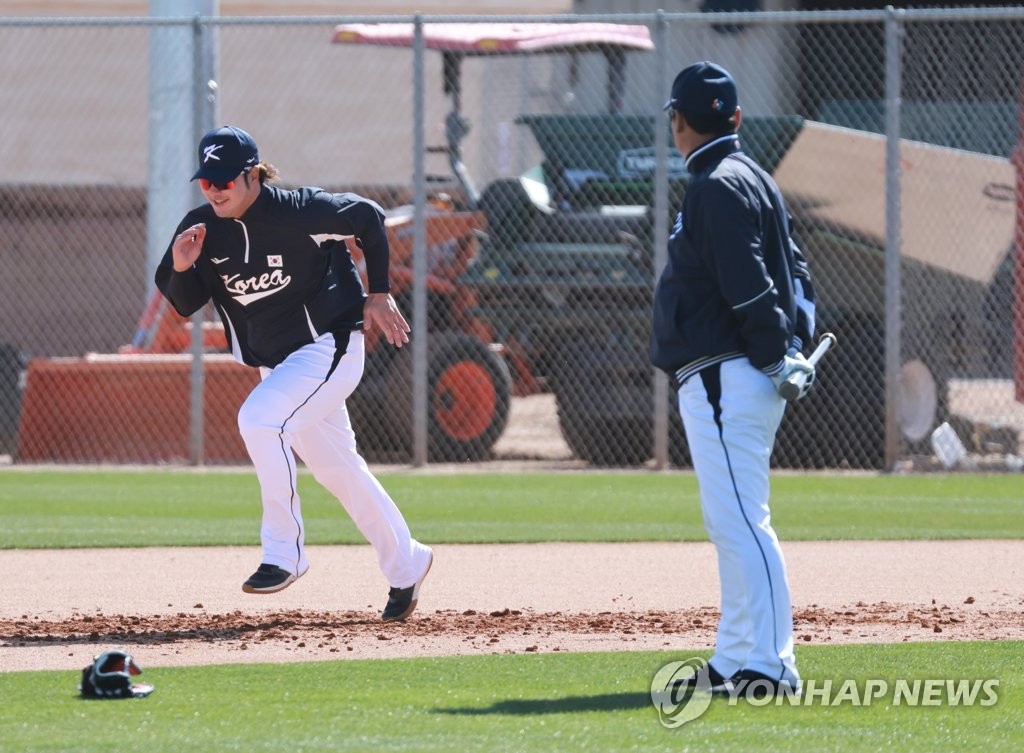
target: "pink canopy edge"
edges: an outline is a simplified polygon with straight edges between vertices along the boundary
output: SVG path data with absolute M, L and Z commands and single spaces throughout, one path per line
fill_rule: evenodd
M 640 50 L 654 50 L 647 26 L 604 23 L 424 23 L 423 30 L 426 49 L 474 54 L 519 53 L 542 52 L 570 48 L 579 49 L 591 45 L 601 45 Z M 341 24 L 336 27 L 333 39 L 334 43 L 412 47 L 415 27 L 411 24 L 395 23 L 373 24 Z

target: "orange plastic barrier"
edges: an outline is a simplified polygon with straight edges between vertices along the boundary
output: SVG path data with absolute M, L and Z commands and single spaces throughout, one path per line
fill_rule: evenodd
M 29 361 L 22 409 L 17 460 L 23 462 L 96 463 L 183 463 L 189 460 L 191 358 L 187 355 L 138 354 L 134 355 L 95 355 L 82 358 L 40 358 Z M 206 463 L 249 463 L 249 459 L 237 429 L 236 419 L 238 408 L 259 379 L 258 370 L 239 365 L 227 354 L 204 355 L 204 451 Z

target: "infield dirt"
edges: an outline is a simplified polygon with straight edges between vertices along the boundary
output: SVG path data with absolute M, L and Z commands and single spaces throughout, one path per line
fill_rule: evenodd
M 439 545 L 416 612 L 406 623 L 384 624 L 378 619 L 387 591 L 369 546 L 310 547 L 311 571 L 288 589 L 273 595 L 244 595 L 240 584 L 259 562 L 257 547 L 36 550 L 0 550 L 0 570 L 8 575 L 0 608 L 0 667 L 4 671 L 82 668 L 97 652 L 110 647 L 127 647 L 143 667 L 239 662 L 311 661 L 344 658 L 387 658 L 465 654 L 603 650 L 704 650 L 712 647 L 718 616 L 718 579 L 713 547 L 706 543 Z M 871 542 L 783 542 L 793 592 L 796 646 L 829 643 L 1024 639 L 1024 541 Z

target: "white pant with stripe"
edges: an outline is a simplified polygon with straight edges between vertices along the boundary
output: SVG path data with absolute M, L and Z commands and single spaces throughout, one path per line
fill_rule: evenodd
M 792 603 L 783 555 L 771 522 L 769 507 L 770 455 L 786 404 L 777 394 L 771 379 L 750 364 L 745 357 L 710 366 L 689 378 L 679 389 L 679 408 L 699 485 L 702 511 L 706 530 L 717 551 L 721 590 L 721 616 L 711 665 L 727 678 L 739 669 L 749 669 L 797 685 L 799 681 L 793 650 Z
M 263 509 L 261 536 L 264 562 L 300 575 L 308 569 L 296 468 L 296 452 L 317 480 L 340 501 L 360 532 L 374 548 L 381 571 L 392 587 L 407 588 L 421 578 L 428 568 L 430 549 L 412 538 L 408 527 L 397 506 L 368 468 L 358 451 L 345 402 L 358 385 L 364 370 L 364 339 L 361 332 L 352 332 L 345 353 L 337 358 L 334 337 L 328 334 L 294 352 L 273 369 L 261 368 L 262 381 L 249 395 L 239 411 L 238 424 L 260 484 Z

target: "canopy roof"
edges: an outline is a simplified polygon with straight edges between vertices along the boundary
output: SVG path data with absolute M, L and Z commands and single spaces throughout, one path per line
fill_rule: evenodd
M 597 46 L 637 50 L 653 50 L 654 46 L 647 26 L 603 23 L 425 23 L 422 28 L 426 48 L 446 52 L 458 52 L 469 55 L 532 53 L 574 50 L 583 50 Z M 413 24 L 393 23 L 373 24 L 341 24 L 336 27 L 333 39 L 334 43 L 409 47 L 413 45 L 415 28 Z

